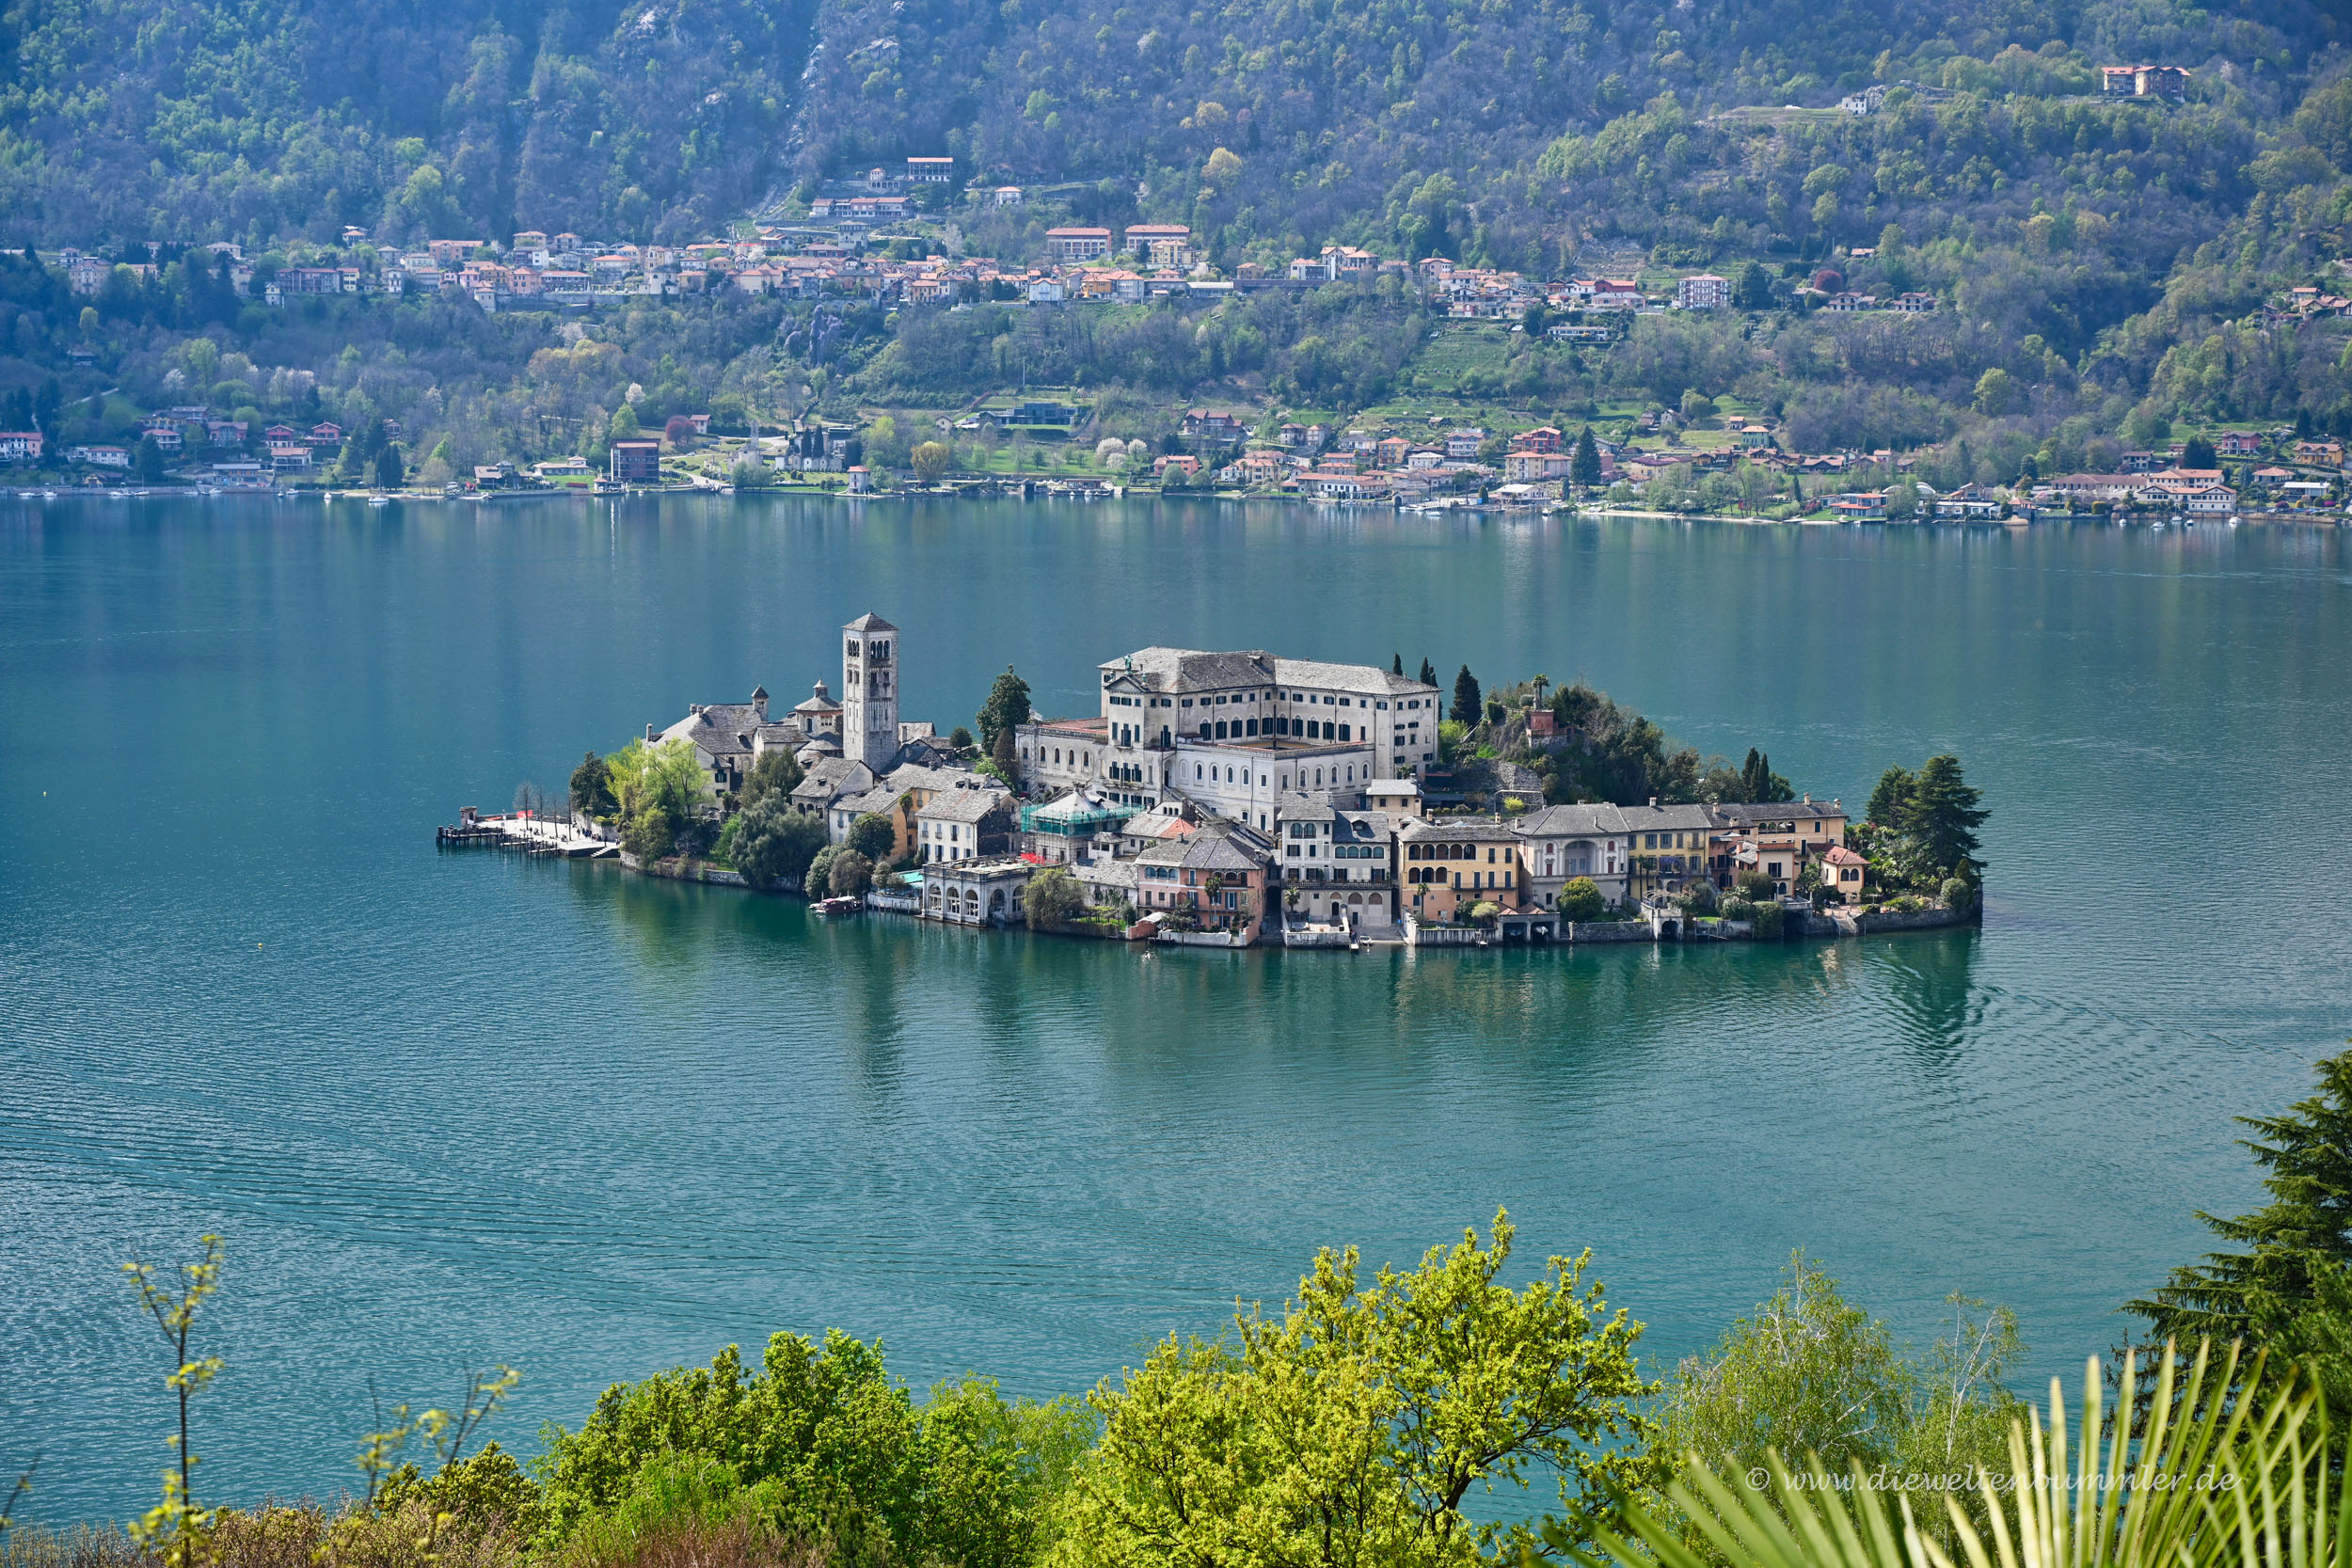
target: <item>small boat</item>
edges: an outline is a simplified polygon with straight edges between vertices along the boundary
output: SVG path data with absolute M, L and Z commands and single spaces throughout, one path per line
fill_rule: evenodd
M 392 504 L 394 498 L 388 496 L 375 496 L 369 498 L 368 504 L 372 507 L 381 507 Z
M 853 896 L 833 896 L 817 902 L 813 907 L 815 912 L 823 916 L 834 917 L 853 914 L 863 910 L 863 901 Z

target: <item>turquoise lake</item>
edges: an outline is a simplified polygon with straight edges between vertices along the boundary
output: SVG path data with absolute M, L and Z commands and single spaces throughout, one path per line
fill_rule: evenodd
M 2352 1029 L 2352 550 L 2338 531 L 1745 528 L 1709 524 L 1454 521 L 1197 504 L 846 503 L 748 498 L 509 506 L 0 499 L 0 1471 L 40 1455 L 33 1518 L 121 1518 L 151 1502 L 167 1428 L 166 1354 L 117 1269 L 227 1236 L 229 1280 L 201 1340 L 229 1369 L 199 1408 L 199 1497 L 326 1495 L 347 1484 L 371 1399 L 448 1402 L 469 1368 L 511 1361 L 527 1380 L 492 1435 L 530 1452 L 542 1421 L 577 1422 L 603 1386 L 786 1329 L 883 1337 L 894 1370 L 916 1385 L 977 1369 L 1026 1394 L 1083 1390 L 1172 1328 L 1215 1332 L 1237 1297 L 1279 1303 L 1321 1244 L 1402 1261 L 1508 1207 L 1521 1229 L 1518 1277 L 1580 1248 L 1662 1362 L 1708 1345 L 1802 1246 L 1920 1346 L 1956 1288 L 2018 1309 L 2035 1384 L 2122 1337 L 2118 1305 L 2204 1248 L 2195 1209 L 2237 1212 L 2258 1195 L 2231 1117 L 2281 1108 Z M 1156 952 L 869 918 L 826 926 L 794 903 L 483 852 L 437 853 L 431 830 L 703 703 L 838 680 L 835 626 L 869 608 L 901 626 L 906 715 L 968 724 L 995 672 L 1016 665 L 1047 713 L 1091 712 L 1096 661 L 1137 646 L 1263 647 L 1299 657 L 1589 679 L 1707 752 L 1762 747 L 1797 787 L 1859 806 L 1882 768 L 1953 749 L 1987 795 L 1991 896 L 1982 931 L 1772 948 L 1321 954 Z

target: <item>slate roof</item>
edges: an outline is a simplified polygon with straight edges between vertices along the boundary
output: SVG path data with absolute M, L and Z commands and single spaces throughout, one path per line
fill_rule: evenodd
M 1419 843 L 1456 841 L 1477 843 L 1509 842 L 1519 836 L 1516 821 L 1487 816 L 1465 816 L 1434 821 L 1417 821 L 1404 829 L 1399 836 L 1406 843 Z
M 1523 836 L 1534 838 L 1613 835 L 1629 831 L 1624 809 L 1606 803 L 1571 803 L 1549 806 L 1514 820 L 1514 828 Z
M 1153 646 L 1100 666 L 1106 676 L 1132 672 L 1156 691 L 1170 692 L 1274 685 L 1275 680 L 1273 657 L 1262 651 L 1205 652 Z
M 814 684 L 812 696 L 795 706 L 791 711 L 796 714 L 807 713 L 816 714 L 840 712 L 840 705 L 831 698 L 826 682 L 820 679 Z
M 1625 831 L 1636 832 L 1713 832 L 1726 825 L 1718 814 L 1720 809 L 1701 803 L 1684 803 L 1665 806 L 1631 806 L 1617 808 Z
M 1763 803 L 1721 803 L 1712 808 L 1721 825 L 1735 828 L 1747 828 L 1766 822 L 1786 821 L 1816 821 L 1844 818 L 1847 815 L 1841 804 L 1835 802 L 1792 801 Z
M 1283 684 L 1406 696 L 1436 693 L 1438 689 L 1374 665 L 1359 665 L 1286 658 L 1273 660 L 1277 682 Z
M 845 630 L 866 633 L 898 630 L 894 626 L 869 611 L 846 626 Z
M 977 824 L 998 810 L 1009 797 L 1002 790 L 966 787 L 944 791 L 917 812 L 917 819 L 969 824 Z
M 843 794 L 859 793 L 873 787 L 873 776 L 862 760 L 837 757 L 823 757 L 809 764 L 803 779 L 791 792 L 791 799 L 796 802 L 828 806 Z

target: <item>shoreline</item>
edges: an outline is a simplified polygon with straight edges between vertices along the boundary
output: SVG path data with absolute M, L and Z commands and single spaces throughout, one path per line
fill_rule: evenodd
M 1215 491 L 1057 490 L 1044 487 L 1062 482 L 1040 480 L 1018 487 L 988 485 L 852 492 L 841 486 L 777 485 L 743 489 L 706 485 L 624 486 L 616 491 L 585 487 L 462 493 L 456 496 L 403 491 L 104 484 L 23 485 L 0 487 L 0 496 L 19 501 L 260 499 L 286 501 L 358 502 L 373 507 L 405 504 L 502 505 L 534 501 L 600 501 L 672 498 L 834 499 L 861 505 L 952 499 L 1083 502 L 1194 500 L 1440 518 L 1461 515 L 1483 520 L 1566 519 L 1707 522 L 1762 528 L 2007 530 L 2077 524 L 2165 530 L 2201 526 L 2334 529 L 2352 527 L 2352 515 L 2265 512 L 2188 517 L 2060 513 L 1997 518 L 1923 517 L 1901 522 L 1853 522 L 1836 518 L 1771 518 L 1734 514 L 1666 512 L 1577 505 L 1554 501 L 1534 505 L 1405 503 Z
M 1783 908 L 1787 927 L 1779 937 L 1757 937 L 1751 923 L 1649 910 L 1635 917 L 1590 922 L 1565 922 L 1542 915 L 1541 924 L 1567 933 L 1535 937 L 1531 927 L 1541 911 L 1514 911 L 1512 916 L 1529 934 L 1508 937 L 1501 927 L 1419 924 L 1407 913 L 1392 928 L 1394 935 L 1274 927 L 1248 942 L 1233 942 L 1231 933 L 1154 928 L 1145 935 L 1142 921 L 1122 930 L 1091 922 L 1067 922 L 1038 928 L 1021 920 L 942 921 L 921 912 L 918 893 L 870 888 L 858 896 L 857 914 L 898 914 L 927 923 L 987 931 L 1015 930 L 1073 940 L 1122 942 L 1149 949 L 1162 945 L 1352 952 L 1375 947 L 1484 949 L 1638 944 L 1661 945 L 1732 943 L 1779 944 L 1842 940 L 1982 926 L 1982 898 L 1967 911 L 1931 907 L 1915 911 Z M 485 833 L 461 839 L 439 828 L 436 843 L 443 848 L 483 846 L 543 858 L 613 859 L 630 876 L 741 890 L 747 894 L 798 899 L 813 907 L 820 902 L 791 878 L 771 889 L 754 889 L 740 873 L 703 858 L 673 857 L 648 863 L 628 853 L 555 849 L 538 832 Z

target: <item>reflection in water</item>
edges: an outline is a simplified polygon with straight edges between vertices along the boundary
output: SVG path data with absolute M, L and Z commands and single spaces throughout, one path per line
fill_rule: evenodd
M 1972 978 L 1981 942 L 1979 931 L 1967 929 L 1904 936 L 1872 942 L 1867 948 L 1874 980 L 1883 985 L 1889 1005 L 1902 1024 L 1900 1037 L 1909 1053 L 1921 1066 L 1947 1072 L 1959 1065 L 1973 1020 Z

